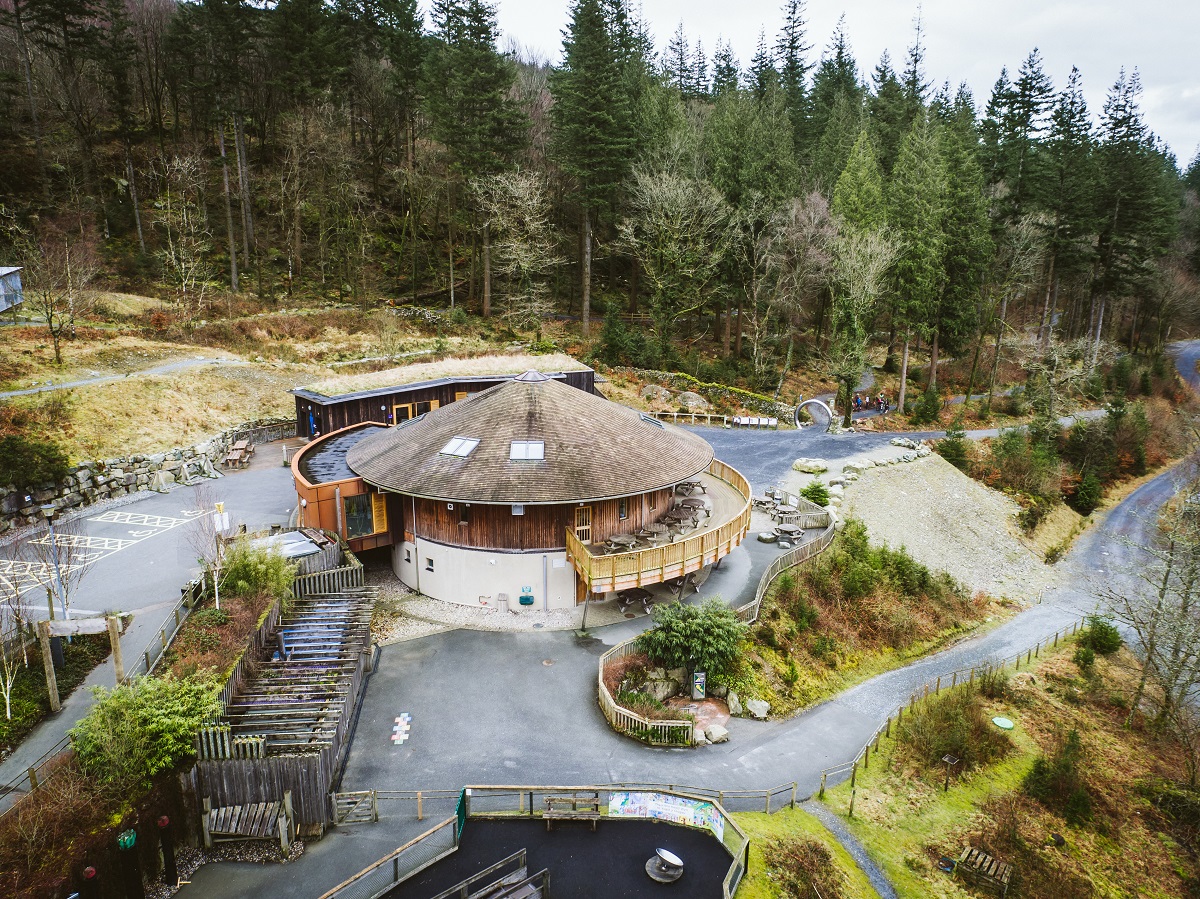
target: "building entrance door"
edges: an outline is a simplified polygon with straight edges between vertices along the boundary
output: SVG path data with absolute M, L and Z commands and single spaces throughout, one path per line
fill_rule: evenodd
M 575 509 L 575 533 L 577 538 L 584 544 L 590 544 L 591 540 L 591 516 L 592 510 L 591 506 L 580 506 Z

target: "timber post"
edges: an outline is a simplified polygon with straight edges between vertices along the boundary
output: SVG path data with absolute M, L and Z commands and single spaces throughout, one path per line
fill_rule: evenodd
M 61 710 L 61 705 L 52 656 L 49 633 L 50 625 L 49 621 L 38 621 L 38 628 L 39 639 L 41 646 L 47 691 L 52 712 L 56 713 Z
M 114 666 L 115 680 L 118 685 L 123 684 L 126 677 L 120 640 L 119 616 L 111 614 L 106 617 L 107 626 Z

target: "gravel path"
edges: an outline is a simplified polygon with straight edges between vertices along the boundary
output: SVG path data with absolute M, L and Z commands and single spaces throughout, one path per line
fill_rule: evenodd
M 818 820 L 847 851 L 867 877 L 877 894 L 883 899 L 898 899 L 897 894 L 884 873 L 873 861 L 863 846 L 844 825 L 839 817 L 818 801 L 811 799 L 801 804 L 802 808 Z
M 912 556 L 933 570 L 944 570 L 971 589 L 1024 602 L 1035 601 L 1059 582 L 1058 572 L 1017 539 L 1016 516 L 1020 508 L 1013 500 L 969 478 L 936 454 L 909 463 L 865 470 L 858 481 L 846 487 L 845 513 L 864 522 L 873 542 L 882 542 L 894 548 L 904 547 Z

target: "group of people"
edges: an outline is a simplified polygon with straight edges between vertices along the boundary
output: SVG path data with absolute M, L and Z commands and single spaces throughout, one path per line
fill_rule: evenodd
M 868 394 L 865 400 L 862 394 L 855 392 L 854 399 L 854 411 L 860 412 L 866 409 L 873 409 L 877 410 L 882 414 L 886 414 L 891 408 L 889 401 L 884 392 L 880 391 L 878 395 L 873 397 Z

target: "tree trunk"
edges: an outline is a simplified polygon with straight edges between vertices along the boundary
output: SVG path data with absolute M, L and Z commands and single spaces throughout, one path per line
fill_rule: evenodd
M 224 130 L 225 124 L 223 120 L 217 130 L 219 151 L 221 160 L 223 184 L 224 207 L 230 257 L 230 273 L 231 291 L 235 293 L 239 292 L 236 242 L 234 230 L 231 204 L 229 171 L 224 138 Z
M 964 399 L 964 409 L 970 406 L 975 383 L 984 335 L 984 329 L 981 328 L 976 344 Z
M 1100 304 L 1097 317 L 1091 356 L 1091 368 L 1096 368 L 1105 312 L 1106 299 L 1106 295 L 1102 294 L 1100 298 Z
M 140 211 L 139 200 L 136 185 L 135 174 L 130 147 L 127 142 L 125 149 L 130 195 L 135 222 L 140 252 L 143 255 L 147 254 Z
M 1047 351 L 1049 346 L 1052 319 L 1051 302 L 1055 280 L 1055 267 L 1056 257 L 1052 253 L 1049 263 L 1042 319 L 1039 331 L 1039 346 L 1043 353 Z
M 582 211 L 581 298 L 581 332 L 583 337 L 588 338 L 590 331 L 590 287 L 592 259 L 592 229 L 589 211 L 585 206 Z
M 937 388 L 937 369 L 939 353 L 939 332 L 934 330 L 931 347 L 930 373 L 928 383 L 928 390 L 936 392 Z
M 491 314 L 491 292 L 490 225 L 485 222 L 482 229 L 483 237 L 482 260 L 483 283 L 482 292 L 482 316 L 488 318 Z
M 50 194 L 48 173 L 46 167 L 34 88 L 31 65 L 22 16 L 22 0 L 13 0 L 13 17 L 19 53 L 21 57 L 23 73 L 26 84 L 27 96 L 34 136 L 36 159 L 40 175 L 43 197 L 49 199 Z
M 901 415 L 905 414 L 905 406 L 907 391 L 907 379 L 909 360 L 910 342 L 908 334 L 906 330 L 904 337 L 901 366 L 899 394 L 897 400 L 897 410 Z
M 739 294 L 737 305 L 735 318 L 736 324 L 734 331 L 734 358 L 740 360 L 742 355 L 743 332 L 742 321 L 742 311 L 743 307 L 742 303 L 743 297 Z
M 241 213 L 242 218 L 243 260 L 246 265 L 250 264 L 251 256 L 250 247 L 255 242 L 254 235 L 253 214 L 251 205 L 248 160 L 246 152 L 243 121 L 240 115 L 236 115 L 234 119 L 235 155 L 236 159 Z
M 635 257 L 632 262 L 630 289 L 629 312 L 630 315 L 636 315 L 638 310 L 639 300 L 639 281 L 640 265 Z
M 988 394 L 985 404 L 986 413 L 990 415 L 992 399 L 995 390 L 1000 354 L 1001 339 L 1006 325 L 1008 299 L 1007 292 L 1002 299 L 1000 316 L 997 326 L 997 333 L 994 345 L 994 358 L 988 386 Z
M 725 358 L 729 358 L 731 347 L 732 325 L 732 300 L 727 296 L 725 306 L 724 325 L 723 332 L 721 336 L 722 348 L 722 353 Z

